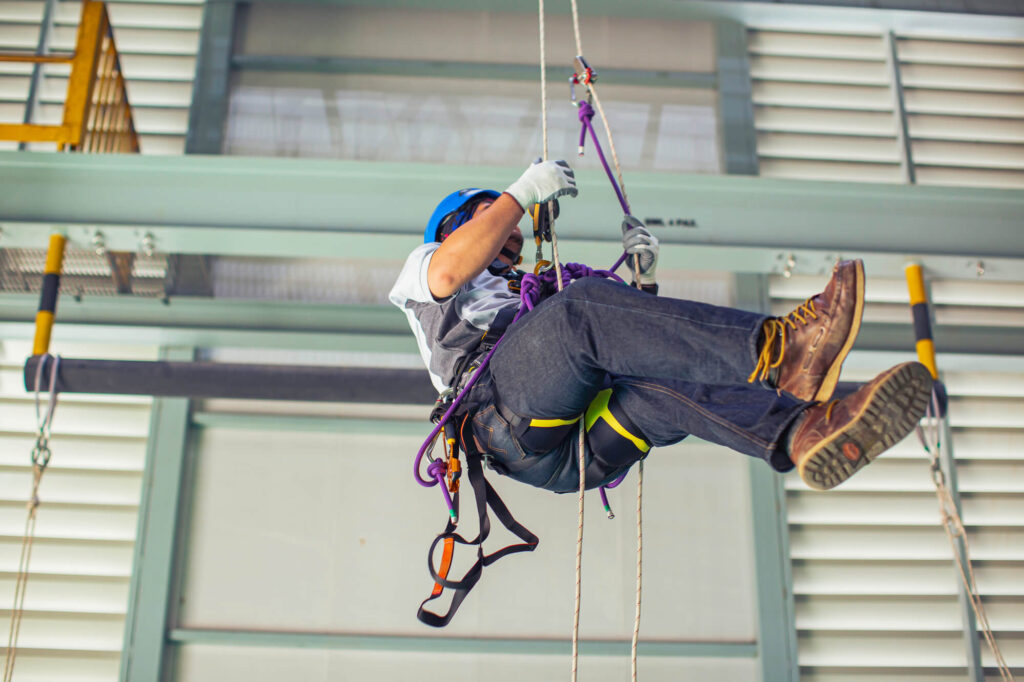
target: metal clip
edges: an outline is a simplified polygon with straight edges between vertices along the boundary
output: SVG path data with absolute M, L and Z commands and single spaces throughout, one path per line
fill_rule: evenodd
M 574 67 L 577 71 L 569 77 L 571 100 L 573 103 L 577 102 L 575 90 L 575 85 L 581 84 L 587 87 L 587 101 L 590 102 L 591 96 L 589 89 L 590 84 L 596 82 L 597 75 L 587 62 L 583 56 L 579 55 L 574 58 Z
M 574 67 L 577 71 L 573 76 L 575 82 L 587 85 L 596 82 L 597 76 L 593 69 L 589 65 L 585 58 L 581 55 L 577 55 L 574 60 Z
M 43 436 L 39 436 L 31 454 L 31 460 L 33 465 L 45 470 L 53 454 L 48 446 L 48 439 Z
M 945 475 L 942 469 L 938 457 L 933 457 L 931 465 L 931 471 L 933 482 L 940 487 L 945 487 Z

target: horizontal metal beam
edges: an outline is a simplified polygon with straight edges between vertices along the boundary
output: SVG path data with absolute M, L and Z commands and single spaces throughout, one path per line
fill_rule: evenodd
M 251 431 L 274 431 L 304 433 L 336 433 L 377 435 L 384 433 L 393 436 L 403 436 L 424 438 L 431 428 L 427 418 L 434 401 L 432 397 L 430 403 L 418 403 L 425 406 L 420 420 L 388 419 L 363 419 L 346 417 L 256 413 L 212 412 L 194 411 L 190 423 L 195 428 Z
M 121 296 L 89 296 L 78 299 L 64 295 L 59 301 L 57 314 L 58 324 L 106 325 L 218 330 L 313 333 L 328 334 L 407 335 L 410 329 L 404 315 L 396 307 L 385 305 L 328 304 L 285 301 L 262 301 L 185 297 L 164 299 Z M 34 319 L 39 297 L 27 294 L 0 294 L 0 321 L 29 321 Z
M 79 340 L 107 338 L 117 329 L 142 342 L 189 342 L 199 347 L 258 347 L 345 350 L 382 353 L 417 353 L 405 316 L 396 308 L 386 305 L 338 305 L 276 301 L 241 301 L 206 298 L 172 298 L 169 302 L 131 297 L 91 297 L 78 300 L 66 297 L 59 302 L 55 333 L 59 339 L 63 331 L 82 330 L 71 334 Z M 1020 355 L 1024 346 L 1024 328 L 1016 327 L 935 325 L 935 335 L 940 353 Z M 38 297 L 26 294 L 0 294 L 0 330 L 6 338 L 30 338 Z M 858 337 L 857 349 L 904 351 L 913 349 L 914 338 L 911 324 L 864 322 Z M 15 325 L 23 325 L 23 334 L 11 334 Z
M 169 641 L 180 644 L 221 645 L 355 650 L 368 651 L 481 654 L 548 655 L 565 655 L 571 646 L 569 640 L 553 639 L 462 637 L 424 637 L 393 635 L 365 635 L 313 632 L 276 632 L 245 630 L 211 630 L 178 628 L 170 632 Z M 638 653 L 643 656 L 670 657 L 751 658 L 757 656 L 757 644 L 752 642 L 661 641 L 655 642 L 640 640 Z M 594 656 L 626 656 L 630 649 L 630 641 L 580 640 L 580 654 Z
M 252 230 L 241 239 L 236 228 L 129 227 L 110 225 L 71 226 L 62 224 L 4 222 L 0 218 L 0 248 L 38 248 L 47 241 L 49 230 L 56 229 L 65 234 L 72 248 L 88 248 L 97 230 L 101 230 L 109 249 L 119 251 L 139 251 L 148 234 L 161 252 L 184 254 L 213 254 L 244 257 L 317 258 L 333 255 L 367 254 L 370 258 L 394 261 L 396 276 L 402 260 L 418 242 L 418 238 L 405 234 L 301 230 L 292 228 Z M 881 253 L 876 251 L 822 250 L 671 243 L 667 241 L 676 227 L 654 224 L 652 228 L 662 241 L 659 259 L 659 271 L 711 271 L 768 274 L 781 274 L 787 270 L 794 275 L 827 275 L 838 256 L 863 258 L 869 275 L 900 276 L 908 260 L 920 262 L 932 278 L 978 280 L 979 264 L 984 270 L 984 281 L 1024 281 L 1024 260 L 1011 258 L 893 253 Z M 609 227 L 604 240 L 560 237 L 561 252 L 565 260 L 608 266 L 619 254 L 618 224 Z
M 200 362 L 144 361 L 121 361 L 60 358 L 56 387 L 57 392 L 126 395 L 150 395 L 155 397 L 220 398 L 265 400 L 366 403 L 431 404 L 437 396 L 425 370 Z M 37 369 L 44 356 L 33 356 L 27 360 L 24 370 L 25 389 L 33 392 Z M 53 359 L 43 369 L 45 376 Z
M 579 6 L 581 16 L 623 16 L 634 18 L 686 21 L 710 21 L 731 20 L 762 28 L 848 32 L 858 32 L 895 30 L 938 38 L 945 37 L 963 40 L 975 37 L 981 40 L 1020 39 L 1024 32 L 1024 18 L 995 14 L 991 16 L 964 13 L 964 0 L 941 3 L 941 11 L 922 11 L 882 8 L 874 1 L 872 7 L 854 6 L 842 0 L 834 0 L 843 6 L 827 6 L 822 2 L 724 2 L 720 0 L 631 0 L 589 0 Z M 369 6 L 384 8 L 454 11 L 521 13 L 536 14 L 536 5 L 529 3 L 511 3 L 506 0 L 358 0 L 207 0 L 207 3 L 295 3 L 331 6 Z M 551 3 L 545 9 L 549 15 L 569 14 L 569 3 Z M 969 2 L 974 11 L 978 12 L 978 2 Z M 1009 3 L 989 0 L 996 7 Z
M 177 297 L 164 301 L 154 298 L 93 296 L 77 299 L 65 295 L 58 304 L 58 323 L 54 332 L 54 342 L 105 342 L 126 338 L 143 345 L 186 345 L 204 348 L 242 348 L 297 349 L 337 352 L 417 354 L 416 344 L 401 313 L 389 306 L 330 305 L 275 301 L 242 301 L 206 298 Z M 39 297 L 27 294 L 0 294 L 0 339 L 32 339 L 34 332 L 34 319 Z
M 424 371 L 417 369 L 251 364 L 196 362 L 192 363 L 120 361 L 62 358 L 58 375 L 57 391 L 71 393 L 149 395 L 160 397 L 218 398 L 374 403 L 429 404 L 437 396 Z M 950 353 L 1019 355 L 1024 347 L 1024 330 L 1005 328 L 938 328 L 935 335 L 942 340 L 941 351 Z M 911 329 L 905 325 L 864 324 L 855 349 L 910 352 L 912 345 Z M 32 391 L 40 356 L 33 356 L 25 363 L 24 376 L 25 389 Z
M 933 325 L 936 348 L 941 353 L 1000 355 L 1020 356 L 1024 354 L 1024 328 L 1016 327 L 974 326 L 941 324 Z M 914 337 L 911 325 L 891 323 L 864 323 L 858 336 L 855 348 L 859 350 L 898 351 L 914 352 Z
M 320 56 L 258 55 L 235 55 L 231 62 L 234 68 L 242 70 L 283 72 L 345 74 L 392 75 L 407 77 L 462 78 L 490 80 L 536 81 L 539 77 L 538 65 L 534 64 L 368 58 Z M 602 67 L 599 72 L 600 83 L 646 86 L 703 89 L 715 89 L 717 82 L 715 73 L 632 69 Z M 554 82 L 565 82 L 573 71 L 565 66 L 547 67 L 547 77 Z
M 109 249 L 137 250 L 147 232 L 154 234 L 157 250 L 172 253 L 266 253 L 276 248 L 283 258 L 297 253 L 401 259 L 418 240 L 425 216 L 451 188 L 470 185 L 504 187 L 520 172 L 519 168 L 428 164 L 191 156 L 163 157 L 128 155 L 66 155 L 0 151 L 0 247 L 43 243 L 37 230 L 65 228 L 74 243 L 87 247 L 97 229 L 104 231 Z M 782 180 L 753 177 L 642 173 L 628 175 L 628 192 L 637 214 L 653 225 L 668 252 L 675 246 L 760 250 L 762 257 L 793 250 L 825 254 L 877 253 L 953 257 L 961 262 L 985 258 L 986 272 L 998 274 L 989 264 L 1024 258 L 1024 191 Z M 618 242 L 618 205 L 604 175 L 597 171 L 579 170 L 580 198 L 564 204 L 559 226 L 561 238 L 593 246 Z

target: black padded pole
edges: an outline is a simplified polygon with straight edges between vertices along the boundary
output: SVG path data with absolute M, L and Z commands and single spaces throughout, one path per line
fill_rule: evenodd
M 60 362 L 56 387 L 58 392 L 130 395 L 147 395 L 158 397 L 215 398 L 407 404 L 432 404 L 438 396 L 424 370 L 314 366 L 239 364 L 206 362 L 138 361 L 120 361 L 62 358 Z M 33 391 L 37 367 L 42 356 L 33 356 L 26 361 L 24 376 L 26 390 Z M 49 367 L 43 367 L 43 389 L 49 384 Z

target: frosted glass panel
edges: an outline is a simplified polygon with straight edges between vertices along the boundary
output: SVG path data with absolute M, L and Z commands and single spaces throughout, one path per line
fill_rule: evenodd
M 417 487 L 411 476 L 411 460 L 420 442 L 417 436 L 390 435 L 384 422 L 379 436 L 350 433 L 297 433 L 206 428 L 200 434 L 182 622 L 183 627 L 426 635 L 439 634 L 415 620 L 416 608 L 432 586 L 426 570 L 426 549 L 443 525 L 445 514 L 439 491 Z M 645 577 L 644 636 L 660 640 L 754 641 L 756 626 L 747 457 L 697 442 L 657 450 L 648 462 L 645 486 Z M 489 569 L 444 635 L 568 638 L 572 612 L 576 519 L 576 496 L 552 494 L 491 475 L 491 479 L 516 517 L 542 539 L 535 553 L 510 556 Z M 627 640 L 632 631 L 635 564 L 635 472 L 611 496 L 618 518 L 606 520 L 596 494 L 589 495 L 584 560 L 584 637 Z M 510 540 L 504 529 L 495 529 L 491 551 Z M 475 533 L 471 510 L 463 515 L 463 533 Z
M 420 682 L 520 682 L 524 680 L 553 680 L 569 678 L 569 652 L 559 655 L 466 654 L 374 651 L 310 651 L 294 649 L 185 645 L 179 650 L 175 679 L 192 682 L 222 682 L 226 680 L 245 680 L 249 682 L 277 682 L 281 680 L 302 680 L 306 682 L 325 682 L 339 680 L 416 680 Z M 754 659 L 683 658 L 659 656 L 640 657 L 637 676 L 647 682 L 754 682 L 760 679 L 760 664 Z M 630 677 L 629 656 L 584 656 L 580 658 L 579 679 L 591 682 L 619 682 Z
M 242 72 L 232 92 L 224 153 L 242 155 L 318 157 L 364 160 L 496 165 L 525 165 L 542 153 L 540 86 L 534 83 L 436 78 L 405 79 L 391 76 L 317 75 Z M 719 173 L 715 93 L 701 90 L 608 85 L 601 87 L 601 100 L 612 128 L 616 147 L 623 169 Z M 584 158 L 577 158 L 580 125 L 565 82 L 549 84 L 548 155 L 570 159 L 579 169 L 600 167 L 592 143 L 588 139 Z M 593 122 L 610 161 L 610 151 L 598 116 Z

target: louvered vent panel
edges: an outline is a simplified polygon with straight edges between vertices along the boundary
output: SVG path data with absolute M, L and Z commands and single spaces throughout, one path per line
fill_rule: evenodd
M 181 154 L 184 149 L 199 33 L 201 25 L 203 0 L 126 0 L 107 3 L 143 153 L 160 154 Z M 0 50 L 35 51 L 37 44 L 44 1 L 0 2 Z M 0 63 L 0 122 L 22 122 L 29 87 L 31 66 Z M 34 120 L 38 124 L 55 124 L 61 121 L 70 67 L 66 65 L 45 65 Z M 81 6 L 79 2 L 58 2 L 50 43 L 51 52 L 70 52 L 74 47 Z M 53 145 L 36 145 L 40 149 L 50 149 Z M 12 143 L 0 143 L 12 148 Z
M 904 181 L 899 112 L 888 36 L 782 32 L 751 29 L 748 41 L 760 169 L 764 176 L 896 183 Z M 920 184 L 1024 188 L 1024 43 L 955 41 L 896 36 L 895 41 L 915 181 Z
M 1024 43 L 991 43 L 940 41 L 902 37 L 897 43 L 913 158 L 918 184 L 967 185 L 1024 188 Z
M 910 682 L 967 680 L 965 645 L 957 594 L 959 579 L 939 516 L 927 458 L 913 434 L 833 492 L 811 492 L 795 475 L 786 478 L 801 679 L 814 682 Z M 939 354 L 951 400 L 950 413 L 965 520 L 979 585 L 1004 655 L 1019 676 L 1024 664 L 1020 633 L 1024 631 L 1024 384 L 1024 356 L 1005 358 Z M 1024 283 L 941 281 L 931 285 L 936 317 L 944 325 L 966 320 L 973 325 L 1024 326 Z M 864 321 L 907 323 L 906 355 L 855 350 L 846 363 L 842 380 L 865 381 L 894 362 L 915 359 L 904 281 L 869 277 Z M 771 286 L 773 313 L 782 315 L 819 290 L 825 277 L 774 278 Z M 984 643 L 984 665 L 994 665 Z M 994 667 L 985 668 L 990 679 L 998 679 Z
M 760 174 L 773 177 L 880 182 L 901 182 L 900 147 L 886 55 L 886 43 L 881 35 L 845 35 L 751 30 L 748 40 Z
M 51 439 L 52 459 L 41 486 L 39 510 L 14 679 L 45 680 L 55 682 L 117 680 L 122 646 L 150 408 L 149 398 L 61 394 Z M 23 389 L 22 364 L 31 346 L 26 342 L 0 342 L 0 619 L 9 622 L 31 478 L 30 453 L 35 441 L 36 420 L 33 397 Z M 105 357 L 121 359 L 155 359 L 154 349 L 135 347 L 72 347 L 55 345 L 54 351 L 78 357 Z

